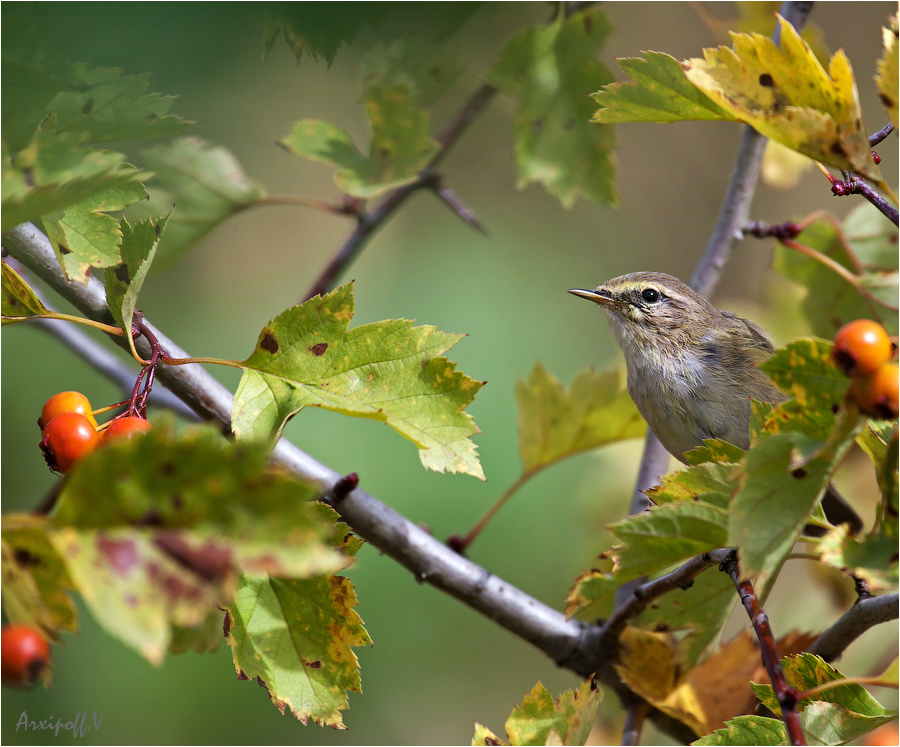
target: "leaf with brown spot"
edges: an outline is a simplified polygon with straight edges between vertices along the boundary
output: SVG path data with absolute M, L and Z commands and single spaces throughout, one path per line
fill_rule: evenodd
M 825 164 L 853 171 L 876 181 L 883 179 L 873 159 L 863 121 L 856 84 L 849 61 L 841 49 L 832 56 L 827 72 L 791 24 L 780 17 L 781 46 L 777 48 L 772 38 L 758 33 L 744 34 L 732 33 L 733 48 L 722 47 L 704 50 L 704 58 L 686 60 L 685 68 L 687 78 L 724 110 L 764 135 Z
M 48 309 L 42 304 L 33 291 L 18 274 L 4 261 L 2 265 L 2 308 L 3 324 L 7 324 L 6 318 L 25 317 L 49 313 Z
M 416 327 L 408 320 L 390 320 L 348 329 L 354 310 L 352 283 L 321 297 L 317 296 L 282 313 L 263 328 L 254 352 L 240 364 L 246 368 L 234 400 L 231 425 L 238 439 L 278 439 L 288 419 L 305 407 L 320 407 L 356 417 L 363 417 L 383 422 L 417 445 L 423 466 L 437 471 L 461 472 L 484 478 L 471 436 L 478 431 L 470 415 L 463 412 L 482 385 L 461 372 L 441 354 L 463 338 L 428 326 Z
M 589 678 L 576 689 L 563 692 L 555 700 L 540 682 L 524 697 L 522 703 L 514 708 L 505 725 L 507 738 L 512 745 L 584 745 L 588 738 L 603 692 Z M 483 745 L 506 745 L 491 731 L 477 722 L 472 744 Z
M 227 634 L 227 641 L 232 650 L 236 669 L 241 679 L 256 677 L 264 681 L 273 703 L 283 712 L 287 709 L 304 724 L 309 720 L 338 729 L 345 728 L 339 711 L 349 708 L 347 692 L 361 692 L 358 660 L 352 648 L 372 643 L 361 619 L 352 608 L 358 603 L 351 581 L 341 576 L 319 576 L 307 579 L 262 578 L 245 576 L 227 609 L 233 624 Z
M 898 54 L 898 16 L 896 12 L 890 19 L 890 27 L 882 29 L 883 39 L 883 54 L 877 65 L 875 80 L 879 95 L 895 128 L 900 127 L 900 121 L 898 121 L 898 67 L 900 67 L 900 54 Z
M 330 508 L 310 500 L 317 493 L 312 487 L 267 469 L 267 449 L 258 445 L 228 442 L 210 426 L 193 426 L 174 435 L 171 423 L 161 420 L 143 437 L 109 444 L 82 459 L 68 477 L 47 532 L 75 587 L 102 626 L 156 664 L 170 646 L 196 648 L 210 642 L 208 612 L 229 600 L 240 573 L 271 574 L 300 578 L 336 571 L 347 566 L 358 545 Z
M 73 584 L 60 557 L 50 542 L 47 532 L 48 524 L 46 519 L 24 514 L 6 514 L 3 518 L 2 538 L 3 572 L 2 594 L 5 615 L 12 622 L 20 622 L 40 629 L 49 640 L 57 641 L 61 632 L 77 632 L 77 615 L 74 603 L 67 592 L 73 590 Z

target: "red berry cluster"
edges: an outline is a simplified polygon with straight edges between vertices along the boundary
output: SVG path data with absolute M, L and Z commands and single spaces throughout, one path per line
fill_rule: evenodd
M 23 686 L 30 686 L 34 684 L 50 662 L 50 650 L 47 641 L 38 631 L 27 625 L 13 623 L 3 626 L 0 636 L 0 659 L 2 659 L 2 683 Z
M 851 377 L 850 394 L 865 414 L 886 419 L 896 419 L 898 415 L 898 381 L 900 373 L 897 363 L 891 362 L 896 349 L 884 328 L 878 323 L 868 320 L 857 320 L 842 327 L 835 336 L 833 354 L 836 365 Z
M 87 397 L 79 392 L 69 391 L 57 394 L 50 398 L 42 409 L 38 424 L 42 431 L 42 438 L 39 444 L 48 465 L 54 471 L 67 474 L 81 458 L 92 452 L 102 443 L 124 438 L 150 430 L 150 423 L 138 415 L 131 415 L 127 412 L 99 426 Z M 104 412 L 114 408 L 104 408 L 97 412 Z

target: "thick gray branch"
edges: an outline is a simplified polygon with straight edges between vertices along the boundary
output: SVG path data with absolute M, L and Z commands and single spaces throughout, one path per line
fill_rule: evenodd
M 583 676 L 591 674 L 591 658 L 585 655 L 587 641 L 593 629 L 577 620 L 566 620 L 563 614 L 545 605 L 456 553 L 387 506 L 362 490 L 356 488 L 335 506 L 343 519 L 362 537 L 410 570 L 420 581 L 428 583 L 459 599 L 546 653 L 549 657 Z M 111 323 L 103 285 L 93 277 L 87 286 L 66 282 L 49 241 L 34 225 L 25 223 L 3 234 L 3 245 L 8 253 L 91 319 Z M 231 394 L 198 364 L 182 366 L 160 366 L 156 378 L 203 419 L 217 421 L 223 432 L 230 433 Z M 316 484 L 327 494 L 341 476 L 282 438 L 274 450 L 273 459 L 303 479 Z M 190 356 L 145 319 L 148 325 L 169 354 L 175 357 Z M 146 343 L 140 338 L 137 343 L 139 354 L 150 355 Z M 123 337 L 114 339 L 125 348 Z
M 832 626 L 817 639 L 808 650 L 829 662 L 838 659 L 849 645 L 872 627 L 898 618 L 898 592 L 886 595 L 861 599 Z

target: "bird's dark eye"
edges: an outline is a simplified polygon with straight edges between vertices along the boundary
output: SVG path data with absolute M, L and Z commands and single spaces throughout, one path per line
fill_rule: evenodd
M 642 291 L 641 296 L 643 300 L 649 303 L 653 303 L 657 302 L 660 298 L 660 293 L 656 289 L 648 288 Z

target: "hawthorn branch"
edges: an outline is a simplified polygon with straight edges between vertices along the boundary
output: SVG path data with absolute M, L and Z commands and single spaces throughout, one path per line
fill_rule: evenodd
M 608 620 L 604 623 L 598 636 L 601 647 L 604 651 L 616 651 L 618 639 L 629 620 L 633 619 L 642 613 L 656 598 L 678 589 L 685 590 L 691 587 L 694 578 L 707 569 L 725 563 L 735 551 L 731 548 L 720 548 L 695 556 L 673 571 L 651 581 L 635 586 L 624 603 L 617 607 Z
M 858 194 L 862 196 L 874 206 L 896 225 L 900 219 L 898 215 L 898 209 L 887 200 L 877 193 L 877 191 L 861 178 L 852 174 L 846 181 L 835 180 L 831 176 L 832 182 L 831 192 L 836 196 L 842 196 Z
M 493 86 L 485 84 L 474 93 L 450 123 L 435 139 L 440 147 L 414 182 L 392 190 L 372 211 L 366 211 L 360 206 L 357 215 L 357 225 L 350 235 L 337 250 L 329 263 L 307 292 L 303 300 L 325 293 L 331 289 L 337 279 L 348 265 L 352 262 L 366 244 L 371 234 L 387 221 L 394 212 L 418 189 L 433 188 L 439 182 L 434 170 L 465 130 L 484 109 L 497 91 Z M 461 217 L 471 223 L 469 219 L 460 213 Z
M 817 655 L 829 662 L 838 659 L 849 645 L 873 626 L 898 619 L 898 603 L 900 603 L 900 596 L 897 592 L 875 597 L 862 597 L 833 625 L 829 628 L 808 648 L 809 652 Z
M 720 566 L 731 578 L 750 619 L 760 645 L 762 659 L 770 678 L 774 693 L 779 703 L 788 736 L 792 745 L 805 745 L 806 741 L 800 723 L 798 710 L 799 694 L 797 689 L 788 685 L 777 651 L 775 638 L 767 617 L 761 606 L 750 581 L 741 581 L 739 574 L 737 552 L 731 549 L 728 559 Z
M 459 554 L 374 497 L 354 485 L 354 476 L 342 476 L 282 438 L 274 448 L 271 460 L 303 480 L 319 487 L 324 497 L 358 535 L 408 569 L 418 581 L 438 588 L 546 654 L 554 662 L 585 678 L 596 672 L 599 679 L 628 703 L 636 698 L 621 682 L 613 666 L 600 666 L 611 659 L 599 649 L 599 626 L 570 619 Z M 93 277 L 85 287 L 65 280 L 48 238 L 30 223 L 24 223 L 3 234 L 3 248 L 45 283 L 91 319 L 111 320 L 103 285 Z M 229 435 L 232 394 L 197 363 L 178 366 L 160 365 L 156 378 L 202 419 L 216 422 L 224 434 Z M 690 728 L 652 708 L 648 716 L 659 728 L 685 742 L 696 738 Z M 178 358 L 192 357 L 144 318 L 143 322 L 170 356 Z M 143 336 L 134 341 L 141 356 L 150 356 L 150 347 Z M 127 341 L 116 337 L 114 341 L 127 351 Z
M 894 126 L 892 122 L 888 122 L 883 128 L 869 137 L 869 145 L 873 147 L 881 142 L 889 136 L 894 130 Z

